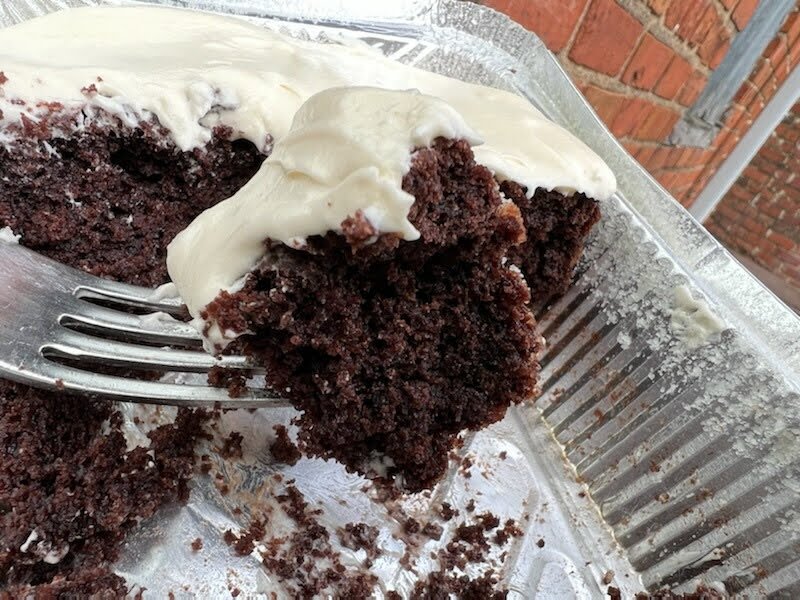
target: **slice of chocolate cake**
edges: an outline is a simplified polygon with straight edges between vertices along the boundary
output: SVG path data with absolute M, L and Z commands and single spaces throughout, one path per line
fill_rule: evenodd
M 503 199 L 491 171 L 476 163 L 470 146 L 475 136 L 450 106 L 428 95 L 366 88 L 341 88 L 316 94 L 298 112 L 291 132 L 277 145 L 257 176 L 235 197 L 214 207 L 178 236 L 169 249 L 170 273 L 194 313 L 207 281 L 231 276 L 228 254 L 232 243 L 238 255 L 256 239 L 260 259 L 238 284 L 200 307 L 205 335 L 219 348 L 232 337 L 238 340 L 228 350 L 242 351 L 266 368 L 268 385 L 300 409 L 301 438 L 310 453 L 339 460 L 352 469 L 365 470 L 376 456 L 412 490 L 429 486 L 442 475 L 455 436 L 464 429 L 476 429 L 501 419 L 509 405 L 534 396 L 540 343 L 528 305 L 529 291 L 520 272 L 506 258 L 508 251 L 525 241 L 525 230 L 518 206 Z M 322 163 L 314 158 L 340 152 L 340 159 Z

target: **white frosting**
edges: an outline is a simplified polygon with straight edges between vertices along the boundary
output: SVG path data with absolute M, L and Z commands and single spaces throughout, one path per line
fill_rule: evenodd
M 230 127 L 235 138 L 245 138 L 266 151 L 274 138 L 278 147 L 254 179 L 233 198 L 208 211 L 170 246 L 169 271 L 194 316 L 221 290 L 235 285 L 258 261 L 266 238 L 301 244 L 304 237 L 338 229 L 343 218 L 361 210 L 380 233 L 394 232 L 410 240 L 417 234 L 406 218 L 412 200 L 399 188 L 402 175 L 408 168 L 408 151 L 440 135 L 485 142 L 474 148 L 476 159 L 502 179 L 512 179 L 527 187 L 531 196 L 537 187 L 569 194 L 578 191 L 602 201 L 615 191 L 615 177 L 601 159 L 571 134 L 547 119 L 524 98 L 502 90 L 467 83 L 400 64 L 366 47 L 298 41 L 233 18 L 175 9 L 139 6 L 68 9 L 0 31 L 0 68 L 7 79 L 0 89 L 0 105 L 5 123 L 27 117 L 36 121 L 41 101 L 56 102 L 91 115 L 94 108 L 103 109 L 131 125 L 155 116 L 183 151 L 203 146 L 219 124 Z M 394 90 L 419 90 L 423 95 L 395 95 L 402 106 L 386 107 L 387 97 L 375 91 L 356 97 L 343 93 L 324 94 L 300 109 L 304 102 L 321 91 L 344 86 L 371 86 Z M 347 106 L 355 111 L 331 123 Z M 381 109 L 393 117 L 385 122 L 378 118 Z M 359 118 L 371 122 L 374 129 L 356 124 Z
M 7 226 L 0 228 L 0 242 L 9 243 L 18 243 L 21 238 L 21 236 L 14 233 L 10 227 Z
M 5 120 L 19 118 L 21 110 L 36 115 L 36 107 L 15 105 L 11 100 L 54 101 L 70 106 L 97 105 L 133 124 L 154 114 L 171 133 L 179 148 L 186 150 L 204 145 L 215 125 L 230 125 L 236 137 L 246 138 L 263 149 L 270 135 L 279 140 L 288 132 L 294 113 L 307 98 L 324 89 L 352 84 L 398 89 L 416 89 L 443 99 L 459 112 L 486 143 L 475 150 L 477 159 L 503 178 L 511 178 L 528 187 L 531 194 L 538 187 L 568 192 L 579 191 L 602 201 L 615 191 L 615 178 L 603 161 L 579 140 L 544 117 L 528 101 L 512 93 L 468 83 L 399 64 L 366 47 L 300 42 L 234 18 L 171 8 L 135 6 L 69 9 L 0 30 L 0 68 L 8 78 L 0 98 Z M 81 91 L 94 83 L 97 94 Z
M 674 288 L 674 301 L 670 316 L 670 325 L 677 338 L 684 342 L 688 347 L 693 349 L 706 344 L 716 335 L 727 329 L 726 323 L 712 311 L 708 304 L 703 299 L 695 299 L 687 286 L 680 285 Z
M 168 269 L 191 313 L 196 315 L 225 288 L 250 270 L 265 253 L 264 239 L 296 245 L 308 236 L 328 231 L 339 231 L 342 222 L 360 211 L 377 231 L 396 234 L 407 240 L 418 239 L 419 233 L 407 218 L 415 197 L 402 190 L 402 179 L 410 167 L 412 150 L 416 147 L 427 147 L 437 136 L 479 143 L 478 138 L 456 111 L 440 99 L 422 94 L 363 87 L 330 88 L 313 96 L 297 111 L 288 134 L 279 140 L 257 174 L 231 198 L 207 210 L 173 240 L 168 249 Z

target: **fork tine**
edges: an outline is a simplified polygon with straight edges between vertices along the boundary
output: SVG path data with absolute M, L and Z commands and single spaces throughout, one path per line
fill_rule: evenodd
M 112 281 L 103 280 L 96 278 L 91 278 L 97 280 L 91 284 L 85 283 L 77 285 L 73 293 L 76 297 L 83 299 L 89 298 L 99 300 L 103 300 L 138 308 L 142 308 L 152 312 L 165 312 L 172 315 L 179 316 L 184 314 L 183 302 L 178 298 L 158 297 L 154 290 Z
M 271 396 L 266 390 L 258 390 L 248 389 L 244 396 L 237 398 L 230 398 L 226 389 L 200 385 L 178 384 L 136 380 L 84 371 L 76 368 L 57 364 L 47 360 L 42 360 L 22 379 L 19 373 L 8 373 L 16 380 L 45 389 L 57 388 L 66 392 L 119 401 L 129 401 L 150 404 L 159 404 L 188 407 L 211 408 L 219 407 L 232 408 L 289 407 L 290 403 L 285 400 Z M 33 372 L 37 373 L 34 380 L 30 377 Z
M 142 317 L 102 307 L 94 304 L 82 302 L 79 309 L 64 312 L 59 319 L 61 325 L 79 325 L 94 331 L 110 332 L 139 341 L 158 343 L 162 345 L 175 344 L 186 344 L 197 345 L 201 343 L 201 338 L 199 332 L 189 324 L 175 320 L 159 320 L 159 329 L 147 327 Z
M 213 367 L 222 367 L 236 369 L 254 369 L 249 361 L 241 356 L 223 356 L 218 358 L 201 351 L 181 350 L 139 346 L 135 344 L 106 340 L 68 329 L 61 329 L 56 339 L 43 345 L 40 351 L 45 355 L 53 355 L 104 365 L 151 370 L 204 372 Z

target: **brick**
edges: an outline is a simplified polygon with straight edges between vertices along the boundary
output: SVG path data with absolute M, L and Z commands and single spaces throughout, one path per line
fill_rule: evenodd
M 619 138 L 624 137 L 634 132 L 644 120 L 653 105 L 651 102 L 637 97 L 627 98 L 626 103 L 612 124 L 611 130 L 614 135 Z
M 784 161 L 786 157 L 779 149 L 766 145 L 761 148 L 758 154 L 761 158 L 765 159 L 770 162 L 777 166 L 781 165 Z
M 641 146 L 638 150 L 635 155 L 635 157 L 639 163 L 648 168 L 651 160 L 657 149 L 657 146 Z
M 737 104 L 733 104 L 728 110 L 725 116 L 725 125 L 730 128 L 735 128 L 739 122 L 743 115 L 745 111 L 741 106 Z
M 584 92 L 585 96 L 603 122 L 608 126 L 612 124 L 627 100 L 626 96 L 603 89 L 594 85 L 588 84 Z
M 796 10 L 789 14 L 780 31 L 786 34 L 787 42 L 787 47 L 792 47 L 797 39 L 800 38 L 800 11 Z
M 644 90 L 652 90 L 665 71 L 671 60 L 675 55 L 674 51 L 647 32 L 642 39 L 631 60 L 625 69 L 622 78 L 622 82 Z
M 694 71 L 682 89 L 678 96 L 678 102 L 685 106 L 689 106 L 699 97 L 707 82 L 707 77 L 702 73 L 698 71 Z
M 684 59 L 680 56 L 676 54 L 672 59 L 666 70 L 660 79 L 654 90 L 657 95 L 670 100 L 674 99 L 691 75 L 693 70 L 691 65 Z
M 706 2 L 706 7 L 694 28 L 689 35 L 687 28 L 687 39 L 693 47 L 699 46 L 705 39 L 712 27 L 721 25 L 718 12 L 711 2 Z
M 743 30 L 753 15 L 758 5 L 759 0 L 740 0 L 737 5 L 731 16 L 734 23 L 739 31 Z
M 726 221 L 732 223 L 738 223 L 742 217 L 741 214 L 732 207 L 729 202 L 724 201 L 715 208 L 713 215 L 717 221 Z
M 782 139 L 789 142 L 794 143 L 800 140 L 800 126 L 793 127 L 784 123 L 778 125 L 776 131 L 777 135 Z M 794 110 L 797 111 L 796 107 Z
M 654 13 L 658 15 L 662 15 L 670 4 L 671 0 L 649 0 L 648 4 L 650 8 Z
M 536 33 L 551 51 L 557 52 L 565 47 L 586 5 L 589 0 L 561 0 L 557 3 L 547 0 L 485 0 L 484 4 L 504 13 L 528 29 Z
M 749 165 L 743 170 L 743 176 L 747 178 L 751 179 L 761 184 L 765 184 L 770 178 L 768 174 L 761 171 Z
M 749 81 L 745 81 L 734 96 L 734 102 L 744 107 L 748 106 L 755 99 L 758 89 Z
M 683 147 L 676 146 L 672 146 L 669 155 L 666 167 L 676 168 L 680 166 L 679 162 L 682 155 L 683 155 L 684 149 Z
M 742 225 L 749 231 L 756 235 L 760 236 L 765 234 L 768 228 L 763 224 L 751 217 L 747 217 L 742 221 Z
M 758 117 L 766 105 L 765 101 L 764 101 L 762 96 L 758 95 L 750 104 L 747 108 L 748 118 L 753 121 Z
M 730 42 L 730 36 L 724 28 L 720 27 L 711 30 L 703 43 L 699 46 L 698 53 L 699 58 L 706 64 L 710 64 L 720 50 L 725 48 Z
M 762 57 L 759 61 L 753 71 L 750 75 L 749 79 L 757 90 L 761 90 L 764 86 L 769 77 L 773 71 L 772 65 Z
M 796 247 L 796 244 L 793 240 L 782 234 L 774 231 L 769 231 L 767 234 L 768 239 L 774 244 L 778 247 L 788 251 Z
M 694 14 L 697 9 L 697 0 L 672 0 L 664 16 L 664 22 L 665 26 L 680 36 L 685 37 L 680 31 L 681 27 L 686 28 L 687 23 L 693 23 L 694 19 L 689 18 Z
M 660 175 L 656 177 L 657 180 L 665 189 L 670 190 L 674 183 L 675 173 L 671 171 L 663 171 Z
M 685 146 L 682 150 L 676 162 L 676 166 L 681 167 L 687 167 L 693 164 L 695 155 L 694 149 Z
M 775 254 L 779 260 L 785 264 L 788 264 L 794 267 L 800 267 L 800 253 L 796 253 L 788 251 L 780 250 Z
M 783 215 L 784 211 L 779 207 L 775 205 L 770 203 L 771 204 L 760 204 L 760 210 L 765 214 L 774 219 L 780 219 Z
M 577 63 L 597 71 L 610 75 L 617 75 L 632 51 L 643 30 L 642 25 L 613 0 L 593 0 L 584 18 L 569 54 L 569 58 Z
M 681 171 L 676 172 L 674 185 L 678 188 L 683 189 L 688 189 L 698 176 L 698 172 L 695 170 L 685 170 Z
M 770 61 L 773 66 L 774 67 L 778 65 L 786 55 L 788 48 L 786 39 L 786 34 L 780 32 L 768 45 L 763 54 L 764 58 Z
M 667 137 L 680 117 L 679 113 L 671 109 L 657 105 L 654 105 L 644 119 L 636 129 L 634 135 L 637 139 L 646 140 L 661 140 Z
M 657 146 L 647 165 L 650 172 L 663 168 L 666 164 L 669 155 L 670 147 L 668 146 Z
M 789 46 L 789 50 L 782 64 L 787 64 L 786 73 L 787 78 L 788 75 L 800 61 L 800 43 L 797 42 L 800 38 L 796 37 L 792 41 L 787 36 L 787 42 Z
M 731 46 L 731 41 L 729 36 L 725 33 L 721 45 L 719 45 L 714 53 L 709 60 L 708 65 L 711 69 L 716 69 L 724 60 Z

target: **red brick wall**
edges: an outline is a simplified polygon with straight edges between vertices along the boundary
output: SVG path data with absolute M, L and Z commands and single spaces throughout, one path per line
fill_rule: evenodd
M 721 242 L 735 251 L 747 256 L 794 288 L 800 289 L 800 103 L 797 103 L 773 133 L 707 221 L 706 226 Z
M 668 145 L 666 139 L 676 123 L 700 94 L 713 70 L 721 63 L 734 37 L 747 23 L 758 5 L 758 0 L 484 0 L 484 4 L 502 11 L 539 35 L 551 50 L 555 52 L 599 115 L 630 152 L 684 205 L 690 205 L 716 170 L 800 59 L 800 7 L 791 14 L 739 92 L 719 134 L 707 149 Z

